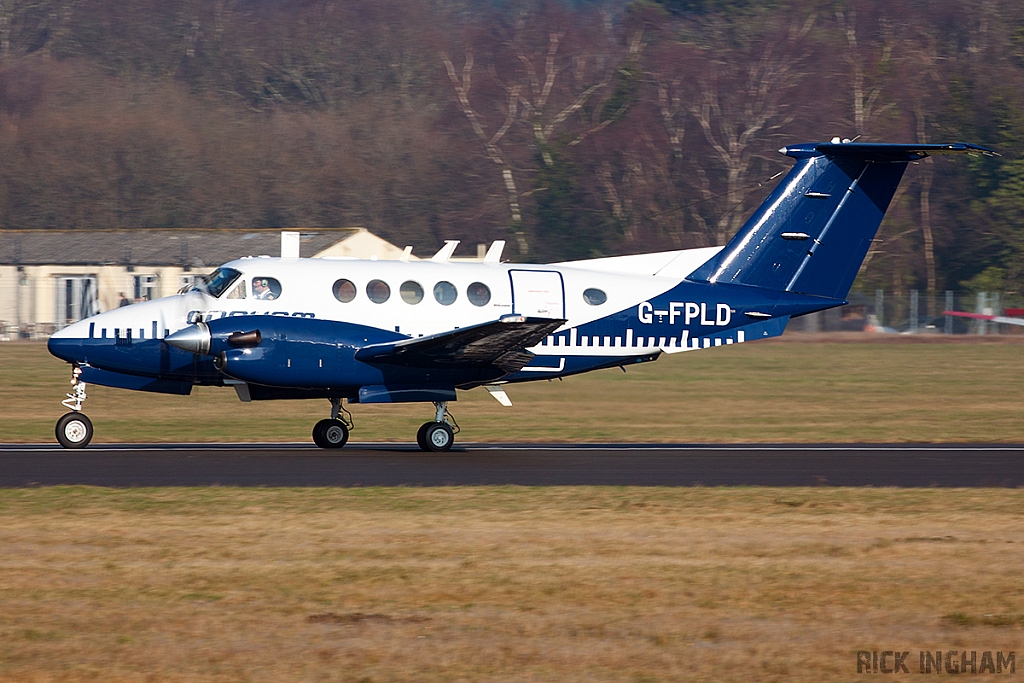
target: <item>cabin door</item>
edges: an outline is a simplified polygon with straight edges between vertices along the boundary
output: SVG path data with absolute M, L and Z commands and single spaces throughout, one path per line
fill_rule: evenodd
M 510 270 L 513 299 L 513 313 L 529 317 L 561 319 L 565 318 L 564 291 L 561 274 L 555 271 Z

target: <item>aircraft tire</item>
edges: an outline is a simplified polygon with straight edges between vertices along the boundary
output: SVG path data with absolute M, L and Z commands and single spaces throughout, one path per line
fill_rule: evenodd
M 349 435 L 349 431 L 345 424 L 339 420 L 330 419 L 328 418 L 317 422 L 313 429 L 312 435 L 315 444 L 319 447 L 325 449 L 335 449 L 342 448 L 347 442 Z
M 423 440 L 426 447 L 424 450 L 432 452 L 444 452 L 450 450 L 454 440 L 454 432 L 450 425 L 444 422 L 435 422 L 428 424 L 425 430 L 423 430 Z
M 319 448 L 327 448 L 323 441 L 322 432 L 324 423 L 331 421 L 326 419 L 317 422 L 312 429 L 312 437 L 314 442 Z
M 428 451 L 430 450 L 426 442 L 425 437 L 426 430 L 434 424 L 437 424 L 434 422 L 426 422 L 418 430 L 416 438 L 417 444 L 422 451 Z
M 90 419 L 80 412 L 73 411 L 62 416 L 56 423 L 55 434 L 58 441 L 63 447 L 69 449 L 84 448 L 90 442 L 93 435 L 93 426 Z

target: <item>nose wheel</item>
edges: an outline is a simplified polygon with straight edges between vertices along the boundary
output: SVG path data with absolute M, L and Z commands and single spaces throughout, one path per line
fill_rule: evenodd
M 83 448 L 88 445 L 93 435 L 93 426 L 90 419 L 81 412 L 83 404 L 87 397 L 86 392 L 86 384 L 79 380 L 83 370 L 76 364 L 72 364 L 72 392 L 66 394 L 67 398 L 61 403 L 71 411 L 63 415 L 57 422 L 55 428 L 55 435 L 59 443 L 65 448 L 74 449 Z
M 73 411 L 62 416 L 56 424 L 55 433 L 58 442 L 65 448 L 73 449 L 83 448 L 90 442 L 93 435 L 93 426 L 89 418 L 82 413 Z
M 450 450 L 454 442 L 454 436 L 457 432 L 458 426 L 451 414 L 447 412 L 447 402 L 434 402 L 436 410 L 435 420 L 422 425 L 417 432 L 417 443 L 421 450 L 428 452 L 444 452 Z M 454 423 L 454 428 L 450 423 Z

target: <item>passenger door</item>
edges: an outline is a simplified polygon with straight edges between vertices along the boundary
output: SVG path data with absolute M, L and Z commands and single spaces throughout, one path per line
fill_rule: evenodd
M 513 313 L 529 317 L 565 319 L 564 292 L 561 274 L 555 271 L 510 270 L 513 299 Z

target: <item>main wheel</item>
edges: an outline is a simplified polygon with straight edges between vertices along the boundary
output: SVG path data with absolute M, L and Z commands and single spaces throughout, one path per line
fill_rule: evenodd
M 437 423 L 433 422 L 426 422 L 418 430 L 416 438 L 417 444 L 421 450 L 426 451 L 430 450 L 427 445 L 425 438 L 426 429 Z
M 450 425 L 444 422 L 435 422 L 429 423 L 423 431 L 423 444 L 420 446 L 427 446 L 423 450 L 435 452 L 449 451 L 454 441 L 454 432 Z
M 335 449 L 343 447 L 347 442 L 349 435 L 349 431 L 346 425 L 339 420 L 331 419 L 324 419 L 315 424 L 312 432 L 313 440 L 318 447 L 326 449 Z
M 83 448 L 90 442 L 93 435 L 93 426 L 89 418 L 80 412 L 69 412 L 61 417 L 56 423 L 55 434 L 58 441 L 64 448 Z

